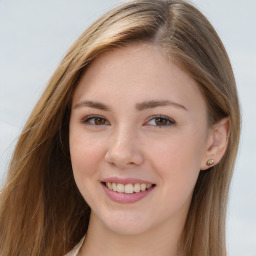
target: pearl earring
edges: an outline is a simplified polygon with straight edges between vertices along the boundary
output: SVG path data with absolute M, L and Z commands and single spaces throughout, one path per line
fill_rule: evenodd
M 207 166 L 212 166 L 214 164 L 214 160 L 212 159 L 210 159 L 206 162 Z

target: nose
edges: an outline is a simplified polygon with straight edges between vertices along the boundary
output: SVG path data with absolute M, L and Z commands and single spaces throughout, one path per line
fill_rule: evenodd
M 110 137 L 110 141 L 108 149 L 105 155 L 105 160 L 109 163 L 118 167 L 119 168 L 123 169 L 135 166 L 141 165 L 144 161 L 142 151 L 138 142 L 138 139 L 135 132 L 124 130 L 120 130 L 120 131 L 114 134 Z

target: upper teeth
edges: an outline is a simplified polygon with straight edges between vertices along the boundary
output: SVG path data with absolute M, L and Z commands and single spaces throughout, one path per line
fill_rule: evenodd
M 123 185 L 125 184 L 116 183 L 106 182 L 106 186 L 111 190 L 115 192 L 126 193 L 132 193 L 137 192 L 144 191 L 149 188 L 152 187 L 152 184 L 138 184 L 140 183 L 133 184 L 129 184 Z

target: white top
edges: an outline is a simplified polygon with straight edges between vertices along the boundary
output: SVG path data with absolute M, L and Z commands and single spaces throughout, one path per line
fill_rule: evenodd
M 65 256 L 77 256 L 80 249 L 82 245 L 85 238 L 84 236 L 80 241 L 71 251 L 64 255 Z

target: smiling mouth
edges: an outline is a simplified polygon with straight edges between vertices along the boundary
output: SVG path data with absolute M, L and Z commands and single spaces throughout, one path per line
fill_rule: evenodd
M 145 191 L 151 188 L 157 186 L 154 184 L 149 184 L 139 183 L 131 184 L 133 183 L 125 184 L 125 185 L 120 183 L 108 182 L 102 182 L 102 184 L 108 188 L 110 190 L 114 192 L 128 194 L 138 193 L 142 191 Z

